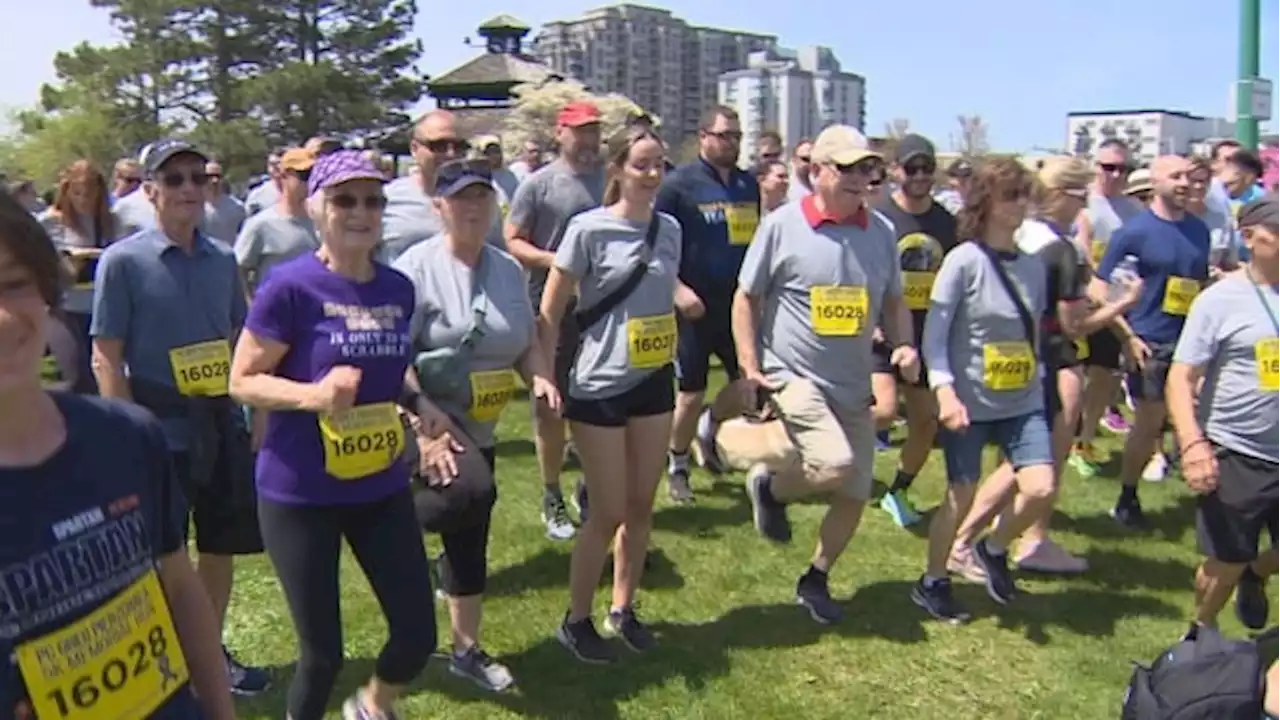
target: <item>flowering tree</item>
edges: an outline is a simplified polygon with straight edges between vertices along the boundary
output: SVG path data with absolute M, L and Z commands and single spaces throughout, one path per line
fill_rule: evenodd
M 509 157 L 517 156 L 525 143 L 531 140 L 546 148 L 553 143 L 557 115 L 561 108 L 573 101 L 593 101 L 601 111 L 603 137 L 607 138 L 625 124 L 629 118 L 645 111 L 622 94 L 612 93 L 597 96 L 575 81 L 559 81 L 538 84 L 529 83 L 516 86 L 512 91 L 515 103 L 504 119 L 501 133 L 504 153 Z

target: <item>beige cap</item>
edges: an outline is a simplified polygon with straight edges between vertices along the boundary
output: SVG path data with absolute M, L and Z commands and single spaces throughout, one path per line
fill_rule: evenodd
M 866 137 L 855 128 L 847 125 L 833 125 L 823 129 L 813 143 L 810 154 L 812 163 L 830 163 L 838 165 L 851 165 L 868 157 L 881 158 L 881 154 L 872 150 Z

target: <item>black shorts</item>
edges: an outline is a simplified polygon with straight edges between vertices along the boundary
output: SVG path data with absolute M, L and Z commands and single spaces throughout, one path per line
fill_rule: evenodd
M 1057 415 L 1061 412 L 1062 406 L 1058 382 L 1058 371 L 1065 368 L 1051 367 L 1046 367 L 1042 386 L 1044 409 L 1044 414 L 1051 432 L 1054 427 Z
M 920 362 L 920 373 L 916 382 L 912 383 L 905 379 L 898 368 L 892 364 L 891 359 L 892 352 L 889 345 L 883 342 L 875 342 L 872 347 L 872 374 L 885 374 L 892 375 L 900 385 L 917 388 L 928 389 L 927 371 L 921 358 Z
M 709 362 L 712 354 L 718 357 L 730 381 L 737 380 L 739 374 L 728 306 L 707 304 L 705 316 L 693 321 L 678 317 L 678 338 L 675 371 L 681 392 L 704 392 L 708 384 Z
M 1135 401 L 1156 401 L 1163 402 L 1165 398 L 1165 386 L 1172 361 L 1175 344 L 1167 344 L 1147 343 L 1152 355 L 1145 361 L 1145 367 L 1140 371 L 1135 368 L 1127 368 L 1126 379 L 1129 391 Z
M 1264 529 L 1269 533 L 1273 547 L 1277 545 L 1280 505 L 1280 486 L 1277 482 L 1277 464 L 1214 445 L 1219 469 L 1219 486 L 1216 491 L 1198 498 L 1196 516 L 1197 543 L 1202 555 L 1226 563 L 1241 564 L 1253 561 L 1259 554 L 1259 542 Z
M 251 555 L 263 552 L 263 544 L 258 520 L 256 491 L 252 474 L 227 472 L 224 454 L 219 453 L 209 482 L 198 486 L 192 482 L 189 455 L 184 452 L 172 453 L 175 475 L 184 493 L 192 523 L 184 525 L 184 540 L 189 539 L 190 525 L 194 523 L 197 549 L 200 553 L 216 555 Z
M 585 400 L 567 396 L 564 401 L 564 416 L 569 420 L 599 427 L 624 427 L 631 418 L 659 415 L 673 411 L 675 403 L 674 379 L 674 369 L 670 364 L 651 374 L 632 389 L 608 398 Z
M 1087 336 L 1088 354 L 1083 360 L 1085 367 L 1098 367 L 1109 370 L 1116 371 L 1121 370 L 1121 360 L 1122 350 L 1120 341 L 1112 330 L 1106 328 Z

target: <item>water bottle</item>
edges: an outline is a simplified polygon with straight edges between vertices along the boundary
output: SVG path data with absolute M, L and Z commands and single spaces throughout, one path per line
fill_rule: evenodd
M 1109 277 L 1108 300 L 1113 302 L 1124 296 L 1125 292 L 1124 284 L 1139 278 L 1138 271 L 1138 257 L 1133 255 L 1126 255 L 1123 259 L 1113 270 Z

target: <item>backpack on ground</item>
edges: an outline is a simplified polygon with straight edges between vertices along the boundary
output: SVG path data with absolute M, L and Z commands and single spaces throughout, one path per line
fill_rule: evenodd
M 1257 640 L 1243 641 L 1227 640 L 1214 628 L 1200 627 L 1194 639 L 1180 641 L 1163 652 L 1150 666 L 1136 665 L 1125 696 L 1121 720 L 1257 720 L 1261 715 L 1264 667 L 1259 642 L 1275 633 L 1274 629 Z

